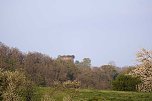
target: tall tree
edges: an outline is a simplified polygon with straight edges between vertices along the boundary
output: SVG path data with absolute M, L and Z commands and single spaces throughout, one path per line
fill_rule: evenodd
M 103 85 L 106 86 L 103 88 L 107 89 L 111 89 L 112 87 L 111 83 L 113 79 L 114 80 L 118 74 L 118 71 L 117 71 L 115 66 L 111 65 L 104 65 L 100 67 L 100 68 L 102 72 L 102 78 L 104 82 L 105 83 L 107 83 Z
M 89 58 L 84 58 L 81 62 L 77 61 L 75 61 L 75 65 L 78 67 L 82 68 L 83 67 L 91 67 L 91 59 Z
M 129 73 L 131 75 L 135 76 L 140 77 L 140 78 L 142 82 L 142 83 L 138 85 L 138 90 L 140 91 L 147 92 L 151 92 L 152 90 L 152 51 L 150 50 L 143 49 L 137 53 L 137 60 L 138 60 L 140 64 L 138 64 L 136 68 Z
M 82 62 L 83 66 L 86 67 L 91 67 L 91 59 L 89 58 L 84 58 Z

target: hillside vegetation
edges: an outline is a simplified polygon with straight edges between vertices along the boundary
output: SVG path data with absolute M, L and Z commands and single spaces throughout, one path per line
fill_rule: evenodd
M 58 57 L 54 59 L 47 55 L 36 52 L 32 52 L 24 53 L 20 51 L 16 48 L 11 48 L 0 42 L 0 100 L 5 101 L 63 101 L 106 101 L 151 101 L 152 97 L 151 93 L 140 93 L 143 92 L 152 92 L 152 51 L 143 49 L 137 53 L 137 59 L 139 62 L 139 64 L 132 66 L 127 66 L 123 68 L 117 67 L 113 62 L 99 67 L 95 67 L 91 66 L 91 58 L 85 58 L 81 61 L 76 60 L 75 62 L 70 60 L 65 56 L 59 56 L 63 58 L 62 59 Z M 137 91 L 135 92 L 122 92 L 124 91 Z M 73 54 L 71 58 L 74 58 Z M 89 90 L 93 88 L 95 90 Z M 111 91 L 113 90 L 119 90 L 117 91 Z

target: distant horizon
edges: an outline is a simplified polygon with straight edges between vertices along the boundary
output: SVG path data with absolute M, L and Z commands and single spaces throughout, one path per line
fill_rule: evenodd
M 81 60 L 86 57 L 92 59 L 92 66 L 99 66 L 103 64 L 107 64 L 111 61 L 115 61 L 116 65 L 120 67 L 134 65 L 136 64 L 136 53 L 142 48 L 152 50 L 152 0 L 145 0 L 147 1 L 139 0 L 78 0 L 74 1 L 68 0 L 45 0 L 41 1 L 33 0 L 17 0 L 13 1 L 1 0 L 0 3 L 0 41 L 7 45 L 12 47 L 16 47 L 23 52 L 35 51 L 49 55 L 53 58 L 59 55 L 72 54 L 76 56 L 76 60 Z

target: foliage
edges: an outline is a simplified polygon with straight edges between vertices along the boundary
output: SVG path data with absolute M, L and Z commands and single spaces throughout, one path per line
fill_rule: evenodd
M 3 70 L 7 70 L 14 71 L 17 69 L 21 69 L 24 70 L 26 76 L 37 85 L 40 86 L 53 86 L 53 82 L 55 81 L 64 82 L 69 80 L 72 81 L 76 80 L 81 82 L 80 88 L 87 88 L 106 89 L 111 89 L 111 80 L 113 80 L 118 73 L 115 66 L 109 65 L 104 65 L 98 68 L 94 67 L 91 67 L 91 59 L 87 58 L 84 58 L 81 62 L 77 61 L 78 62 L 74 63 L 71 61 L 66 61 L 59 59 L 53 59 L 50 57 L 44 54 L 42 54 L 38 52 L 29 52 L 26 54 L 19 51 L 18 49 L 14 48 L 10 48 L 7 46 L 1 43 L 0 44 L 0 49 L 1 53 L 0 58 L 0 68 L 3 68 Z
M 24 67 L 23 66 L 23 64 L 22 66 L 24 56 L 23 55 L 17 48 L 10 48 L 7 46 L 1 43 L 0 44 L 0 68 L 3 68 L 3 70 L 14 70 L 20 68 Z
M 75 62 L 76 66 L 80 68 L 91 67 L 91 59 L 89 58 L 84 58 L 80 63 L 78 60 Z
M 30 101 L 34 100 L 34 96 L 36 96 L 34 94 L 36 90 L 35 87 L 36 89 L 36 87 L 33 82 L 32 82 L 28 80 L 26 80 L 26 82 L 24 86 L 22 92 L 21 90 L 21 94 L 23 97 L 24 101 Z
M 125 67 L 121 68 L 120 74 L 128 74 L 137 67 L 135 66 L 123 66 Z
M 31 101 L 33 92 L 32 91 L 31 82 L 28 81 L 25 75 L 20 71 L 2 71 L 1 69 L 0 73 L 1 77 L 0 76 L 1 82 L 0 81 L 1 89 L 0 90 L 1 94 L 1 100 L 6 101 L 23 101 L 23 100 L 27 101 Z M 27 83 L 29 82 L 29 84 Z
M 13 72 L 7 71 L 2 73 L 3 77 L 3 81 L 2 81 L 4 85 L 3 86 L 4 88 L 2 92 L 2 97 L 4 101 L 17 101 L 21 100 L 20 92 L 23 88 L 23 86 L 25 83 L 25 76 L 17 71 Z
M 103 65 L 99 67 L 91 67 L 91 59 L 85 57 L 81 62 L 77 61 L 75 63 L 72 61 L 66 61 L 59 59 L 53 59 L 49 56 L 38 52 L 29 52 L 26 54 L 21 52 L 16 48 L 11 48 L 7 46 L 0 42 L 0 66 L 4 71 L 0 70 L 0 100 L 5 99 L 10 99 L 6 97 L 12 98 L 16 100 L 24 100 L 28 101 L 33 100 L 33 96 L 36 101 L 40 101 L 37 99 L 45 100 L 49 99 L 50 100 L 55 100 L 59 101 L 64 98 L 65 100 L 70 99 L 76 98 L 78 91 L 74 88 L 79 88 L 111 89 L 112 87 L 111 82 L 114 80 L 113 84 L 118 84 L 119 79 L 115 77 L 119 74 L 126 74 L 128 73 L 133 76 L 124 75 L 122 82 L 119 84 L 126 84 L 120 86 L 124 87 L 123 90 L 135 90 L 135 85 L 137 82 L 136 80 L 138 76 L 141 80 L 143 82 L 137 86 L 140 91 L 145 91 L 147 92 L 152 91 L 152 52 L 144 49 L 137 54 L 137 59 L 140 63 L 139 65 L 130 67 L 130 66 L 123 69 L 116 67 L 112 62 L 108 65 Z M 35 84 L 42 87 L 47 86 L 54 87 L 53 90 L 49 90 L 47 94 L 38 95 L 35 92 L 35 88 L 33 88 L 33 84 L 26 78 L 28 77 Z M 93 98 L 79 99 L 84 101 L 87 100 L 105 100 L 104 98 L 92 97 Z M 130 88 L 127 88 L 126 85 L 131 85 Z M 56 85 L 54 85 L 54 81 L 57 81 Z M 80 84 L 81 81 L 81 86 Z
M 147 50 L 143 49 L 137 53 L 137 60 L 138 60 L 140 64 L 138 65 L 137 66 L 134 70 L 132 70 L 129 74 L 137 77 L 141 77 L 140 78 L 142 82 L 142 83 L 138 85 L 138 89 L 139 91 L 148 92 L 152 92 L 152 52 L 151 50 Z
M 79 88 L 80 86 L 80 82 L 78 81 L 71 81 L 67 80 L 69 81 L 63 82 L 63 87 L 68 88 Z
M 122 91 L 136 91 L 136 86 L 140 83 L 140 79 L 136 77 L 131 77 L 133 76 L 127 75 L 122 74 L 120 75 L 112 82 L 113 86 L 114 91 L 115 90 Z
M 127 73 L 134 68 L 130 67 L 129 68 L 129 69 L 123 71 L 123 70 L 113 65 L 115 63 L 111 63 L 108 65 L 103 65 L 99 67 L 91 67 L 91 59 L 87 58 L 84 58 L 81 62 L 77 61 L 74 63 L 71 61 L 66 61 L 59 59 L 53 59 L 49 56 L 38 52 L 29 52 L 26 54 L 21 52 L 17 49 L 15 48 L 11 48 L 1 43 L 0 44 L 0 49 L 1 53 L 0 58 L 0 68 L 3 68 L 3 70 L 7 70 L 14 71 L 17 69 L 23 69 L 25 73 L 25 75 L 29 77 L 36 85 L 41 86 L 53 86 L 53 82 L 55 81 L 64 82 L 69 80 L 72 81 L 76 80 L 81 82 L 80 88 L 86 88 L 105 89 L 110 89 L 112 88 L 111 83 L 112 79 L 113 81 L 117 75 L 122 71 L 126 73 Z

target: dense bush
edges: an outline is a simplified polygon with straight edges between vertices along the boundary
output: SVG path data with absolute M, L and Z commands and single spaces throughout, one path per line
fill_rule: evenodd
M 1 68 L 0 71 L 0 100 L 5 101 L 31 101 L 33 93 L 34 93 L 32 88 L 33 88 L 32 84 L 31 83 L 21 71 L 3 71 Z
M 68 88 L 79 88 L 80 86 L 80 82 L 78 81 L 69 81 L 71 80 L 67 81 L 63 83 L 63 87 Z
M 140 79 L 136 77 L 132 77 L 131 75 L 126 75 L 122 74 L 120 75 L 112 82 L 113 88 L 114 90 L 123 91 L 136 91 L 137 86 L 140 82 Z

